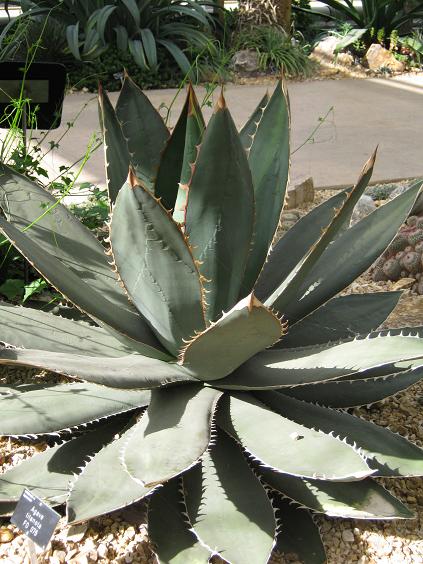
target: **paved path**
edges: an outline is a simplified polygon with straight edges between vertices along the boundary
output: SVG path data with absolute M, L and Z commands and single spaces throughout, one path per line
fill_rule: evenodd
M 307 138 L 323 116 L 333 107 L 327 118 L 316 134 L 313 142 L 307 144 L 293 154 L 291 178 L 311 174 L 317 187 L 324 187 L 351 184 L 357 177 L 362 165 L 378 143 L 379 153 L 373 180 L 388 180 L 423 176 L 423 75 L 388 79 L 370 79 L 366 80 L 350 79 L 315 81 L 289 84 L 292 113 L 292 146 L 294 150 Z M 93 132 L 99 130 L 96 97 L 91 94 L 76 93 L 66 96 L 63 119 L 64 124 L 75 116 L 83 104 L 89 103 L 70 132 L 61 143 L 58 151 L 48 157 L 48 167 L 57 169 L 60 164 L 72 162 L 82 155 Z M 238 126 L 242 125 L 266 90 L 265 86 L 241 86 L 229 85 L 224 89 L 228 105 Z M 104 185 L 103 151 L 101 147 L 91 158 L 85 168 L 83 179 Z M 169 104 L 175 94 L 175 90 L 147 91 L 148 95 L 157 108 L 162 103 Z M 182 94 L 176 101 L 171 117 L 171 122 L 176 119 L 183 100 Z M 111 94 L 112 102 L 116 100 L 117 94 Z M 200 100 L 205 92 L 199 89 Z M 206 115 L 210 115 L 211 110 L 206 108 Z

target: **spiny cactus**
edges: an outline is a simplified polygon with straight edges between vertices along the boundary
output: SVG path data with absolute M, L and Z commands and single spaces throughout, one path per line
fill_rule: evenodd
M 399 258 L 389 258 L 383 265 L 382 270 L 384 274 L 388 279 L 393 280 L 397 280 L 401 277 L 402 265 L 398 259 Z
M 399 292 L 336 296 L 371 265 L 391 242 L 413 205 L 421 182 L 349 228 L 350 215 L 372 176 L 375 154 L 365 165 L 355 186 L 342 191 L 298 221 L 272 248 L 272 243 L 285 197 L 290 158 L 288 101 L 281 82 L 270 98 L 266 96 L 244 128 L 238 133 L 222 95 L 206 128 L 192 88 L 172 135 L 142 92 L 127 76 L 115 110 L 104 92 L 99 92 L 111 207 L 110 246 L 105 256 L 102 244 L 43 188 L 2 165 L 0 189 L 5 217 L 0 217 L 0 230 L 51 283 L 93 321 L 92 326 L 27 308 L 0 304 L 1 364 L 30 366 L 66 375 L 68 384 L 0 387 L 0 435 L 17 437 L 59 435 L 66 440 L 6 471 L 0 478 L 0 511 L 10 513 L 24 486 L 53 505 L 65 504 L 68 522 L 81 522 L 148 497 L 148 529 L 161 563 L 207 563 L 212 553 L 238 564 L 267 562 L 280 524 L 277 549 L 288 547 L 308 564 L 325 561 L 324 547 L 310 513 L 360 519 L 411 518 L 410 510 L 372 478 L 423 475 L 423 450 L 393 432 L 346 413 L 345 408 L 368 404 L 390 396 L 419 381 L 423 373 L 423 327 L 389 332 L 376 330 L 398 303 Z
M 423 231 L 421 218 L 417 216 L 410 216 L 406 221 L 404 225 L 373 268 L 372 275 L 373 281 L 396 281 L 402 278 L 414 277 L 417 281 L 412 287 L 413 291 L 419 294 L 423 294 L 423 284 L 419 284 L 420 275 L 423 271 L 423 263 L 422 259 L 423 247 Z

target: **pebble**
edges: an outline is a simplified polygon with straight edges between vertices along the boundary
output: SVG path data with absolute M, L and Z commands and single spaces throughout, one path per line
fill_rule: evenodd
M 7 543 L 11 542 L 14 538 L 14 535 L 12 531 L 6 528 L 0 528 L 0 543 Z
M 104 544 L 100 544 L 97 549 L 97 553 L 99 558 L 104 559 L 102 558 L 106 558 L 108 550 L 106 545 Z
M 66 552 L 62 550 L 55 550 L 53 553 L 53 558 L 54 558 L 61 564 L 62 564 L 65 562 L 66 558 Z
M 76 543 L 82 540 L 84 537 L 86 533 L 88 527 L 88 523 L 83 523 L 79 524 L 70 526 L 67 532 L 66 538 L 67 542 L 72 542 Z
M 345 529 L 342 533 L 342 540 L 345 542 L 351 543 L 355 541 L 355 539 L 354 535 L 352 531 L 348 529 Z

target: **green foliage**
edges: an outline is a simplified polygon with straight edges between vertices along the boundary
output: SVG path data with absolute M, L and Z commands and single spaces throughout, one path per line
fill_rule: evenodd
M 175 129 L 170 134 L 153 105 L 127 76 L 115 109 L 101 88 L 99 96 L 102 131 L 105 143 L 111 216 L 108 253 L 88 229 L 38 185 L 3 165 L 0 183 L 5 218 L 0 216 L 0 230 L 65 297 L 91 318 L 91 326 L 30 309 L 0 304 L 2 339 L 11 346 L 0 348 L 0 364 L 25 365 L 66 375 L 71 383 L 0 389 L 0 436 L 43 435 L 74 428 L 78 435 L 2 474 L 0 481 L 0 502 L 12 509 L 24 484 L 53 505 L 66 503 L 68 521 L 78 522 L 111 512 L 149 496 L 149 533 L 162 562 L 205 562 L 217 552 L 229 562 L 268 562 L 276 533 L 274 506 L 284 524 L 277 545 L 313 562 L 325 560 L 324 548 L 310 511 L 346 518 L 385 519 L 413 517 L 407 508 L 374 481 L 373 477 L 423 476 L 423 450 L 397 434 L 347 413 L 344 409 L 380 400 L 421 380 L 423 373 L 423 328 L 376 331 L 400 300 L 397 292 L 338 297 L 338 293 L 369 268 L 391 242 L 419 193 L 420 182 L 349 229 L 350 214 L 372 178 L 375 155 L 365 164 L 356 184 L 319 205 L 272 246 L 284 200 L 290 163 L 288 97 L 281 81 L 271 96 L 265 96 L 239 134 L 221 94 L 207 128 L 192 86 Z
M 184 73 L 188 72 L 190 64 L 184 52 L 189 45 L 205 45 L 213 22 L 212 18 L 205 11 L 199 2 L 192 0 L 160 0 L 153 2 L 149 0 L 77 0 L 63 0 L 58 3 L 53 0 L 22 0 L 23 15 L 18 19 L 54 20 L 53 29 L 61 29 L 66 40 L 65 52 L 79 61 L 96 59 L 109 50 L 117 50 L 123 53 L 129 52 L 136 65 L 144 71 L 157 71 L 164 51 L 172 58 Z M 63 38 L 59 44 L 63 46 Z
M 79 190 L 84 191 L 88 190 L 90 194 L 89 198 L 81 204 L 74 204 L 69 207 L 72 212 L 87 228 L 96 232 L 100 229 L 104 227 L 109 215 L 109 205 L 106 191 L 99 188 L 88 183 L 83 183 L 78 186 Z
M 86 88 L 91 92 L 97 92 L 99 80 L 110 91 L 116 91 L 120 90 L 123 75 L 122 69 L 126 69 L 131 76 L 133 76 L 142 89 L 173 88 L 178 87 L 184 75 L 177 65 L 173 62 L 167 54 L 163 53 L 158 70 L 142 70 L 135 62 L 129 52 L 121 52 L 111 48 L 94 61 L 81 62 L 73 61 L 68 64 L 68 76 L 70 88 L 79 89 Z
M 247 49 L 253 49 L 257 51 L 261 68 L 265 70 L 278 71 L 282 69 L 289 76 L 299 76 L 303 75 L 307 76 L 311 70 L 311 63 L 307 56 L 307 49 L 298 42 L 287 35 L 283 29 L 276 26 L 263 26 L 242 30 L 237 34 L 234 40 L 234 50 Z
M 351 22 L 352 26 L 363 31 L 362 40 L 367 48 L 372 42 L 378 42 L 389 48 L 392 35 L 397 32 L 401 34 L 404 30 L 408 32 L 413 20 L 423 17 L 423 1 L 417 0 L 412 7 L 407 7 L 407 3 L 402 0 L 362 0 L 361 5 L 361 9 L 351 2 L 343 2 L 339 0 L 322 0 L 322 3 L 330 8 L 330 15 L 324 16 L 318 12 L 311 10 L 304 10 L 308 13 L 319 17 L 326 17 L 333 21 L 337 22 L 340 26 L 346 22 Z
M 411 36 L 399 38 L 399 42 L 401 46 L 401 51 L 406 54 L 412 57 L 414 65 L 421 68 L 423 64 L 423 32 L 420 30 L 414 30 Z
M 310 35 L 313 35 L 314 31 L 311 29 L 313 22 L 313 16 L 305 11 L 300 10 L 310 10 L 310 0 L 292 0 L 292 25 L 295 31 L 301 33 L 305 38 L 311 39 Z M 301 8 L 298 10 L 295 8 Z
M 74 122 L 84 110 L 86 105 L 83 106 L 74 119 L 68 122 L 60 136 L 47 142 L 46 138 L 49 132 L 34 134 L 33 130 L 37 128 L 37 118 L 38 108 L 30 105 L 30 101 L 24 94 L 25 77 L 40 48 L 40 42 L 36 41 L 25 54 L 26 60 L 24 64 L 25 71 L 20 94 L 16 99 L 11 99 L 9 105 L 0 119 L 1 126 L 7 130 L 2 141 L 0 153 L 0 161 L 8 166 L 16 173 L 22 176 L 22 180 L 29 179 L 36 182 L 45 189 L 59 195 L 61 199 L 70 193 L 90 153 L 91 147 L 87 150 L 87 154 L 78 159 L 83 163 L 78 172 L 73 171 L 73 165 L 63 165 L 59 167 L 59 174 L 51 180 L 43 162 L 46 156 L 52 151 L 59 148 L 61 140 L 74 125 Z M 38 277 L 38 273 L 8 241 L 2 237 L 0 243 L 0 283 L 2 283 L 2 295 L 11 300 L 24 302 L 48 288 L 46 281 Z M 41 203 L 39 209 L 39 219 L 48 211 L 46 203 Z M 24 113 L 27 126 L 26 132 L 21 129 Z M 43 36 L 45 32 L 44 26 L 40 32 Z M 44 185 L 40 184 L 43 179 Z

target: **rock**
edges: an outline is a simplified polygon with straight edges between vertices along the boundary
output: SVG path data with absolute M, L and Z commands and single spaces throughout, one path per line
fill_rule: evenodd
M 6 528 L 0 528 L 0 543 L 7 543 L 11 542 L 14 538 L 14 535 L 12 531 Z
M 403 278 L 394 283 L 393 287 L 392 285 L 392 290 L 394 291 L 407 289 L 412 287 L 415 282 L 415 278 Z
M 351 219 L 350 225 L 352 226 L 375 210 L 376 209 L 376 205 L 371 197 L 365 194 L 359 199 L 356 205 L 353 212 Z
M 258 53 L 254 50 L 247 49 L 245 50 L 237 51 L 232 58 L 231 63 L 232 68 L 236 71 L 241 72 L 255 72 L 259 70 L 260 66 Z
M 294 213 L 290 212 L 285 212 L 283 213 L 282 214 L 282 221 L 294 222 L 298 221 L 299 217 L 299 214 Z
M 338 43 L 339 43 L 339 39 L 333 36 L 328 36 L 319 42 L 315 47 L 312 52 L 314 58 L 323 60 L 326 62 L 332 62 L 335 57 L 335 50 Z
M 354 62 L 354 58 L 351 54 L 347 53 L 340 53 L 335 56 L 335 63 L 344 66 L 349 67 L 353 66 Z
M 314 201 L 314 185 L 312 177 L 300 177 L 293 180 L 288 187 L 286 200 L 284 209 L 289 210 L 301 206 L 303 203 L 312 202 Z
M 405 64 L 395 58 L 392 53 L 383 47 L 379 44 L 372 44 L 366 53 L 365 58 L 366 61 L 370 70 L 377 71 L 381 69 L 389 69 L 394 72 L 403 72 L 405 68 Z
M 97 551 L 98 557 L 101 559 L 103 559 L 107 557 L 108 549 L 106 545 L 102 543 L 98 546 Z
M 89 564 L 87 556 L 84 553 L 80 552 L 81 553 L 77 553 L 70 561 L 69 559 L 69 564 Z
M 67 542 L 72 542 L 76 543 L 82 540 L 85 535 L 86 532 L 88 527 L 88 523 L 83 523 L 79 524 L 70 526 L 67 532 L 66 539 Z
M 62 550 L 54 550 L 53 554 L 53 558 L 57 559 L 57 561 L 61 564 L 62 564 L 65 562 L 66 558 L 66 552 Z
M 355 538 L 353 533 L 350 529 L 346 529 L 342 531 L 342 539 L 345 543 L 346 542 L 350 543 L 355 541 Z

